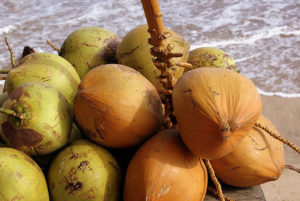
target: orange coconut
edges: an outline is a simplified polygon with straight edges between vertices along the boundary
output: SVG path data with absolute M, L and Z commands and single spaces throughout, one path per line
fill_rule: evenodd
M 81 82 L 76 96 L 74 102 L 75 117 L 80 127 L 89 138 L 97 143 L 110 147 L 119 148 L 137 145 L 147 137 L 157 131 L 161 124 L 163 115 L 161 101 L 158 93 L 153 85 L 137 71 L 123 65 L 113 64 L 107 64 L 90 70 L 84 77 Z
M 183 143 L 180 138 L 177 130 L 163 130 L 154 136 L 143 145 L 137 152 L 131 161 L 127 170 L 124 189 L 124 201 L 200 201 L 204 200 L 207 186 L 207 172 L 204 163 L 190 152 Z
M 246 136 L 248 132 L 253 126 L 261 113 L 262 105 L 260 96 L 251 80 L 231 70 L 218 68 L 198 68 L 190 71 L 184 74 L 178 81 L 174 88 L 173 95 L 173 101 L 174 109 L 182 139 L 189 149 L 196 155 L 202 158 L 211 159 L 221 158 L 232 151 L 242 139 Z
M 218 178 L 225 183 L 233 186 L 242 187 L 246 187 L 258 185 L 270 181 L 277 180 L 280 176 L 282 171 L 285 167 L 284 150 L 282 142 L 278 141 L 263 130 L 254 126 L 247 135 L 231 153 L 220 159 L 210 161 Z M 279 133 L 275 126 L 264 116 L 260 116 L 258 122 L 272 131 L 279 135 Z

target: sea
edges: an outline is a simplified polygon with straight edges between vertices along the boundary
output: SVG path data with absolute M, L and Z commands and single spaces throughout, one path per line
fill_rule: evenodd
M 261 94 L 269 96 L 294 97 L 300 97 L 300 0 L 294 0 L 195 0 L 158 0 L 163 18 L 164 25 L 181 35 L 191 46 L 191 50 L 200 47 L 215 47 L 227 52 L 233 57 L 241 73 L 253 81 Z M 10 65 L 10 56 L 4 40 L 5 35 L 7 37 L 16 57 L 20 57 L 24 46 L 31 46 L 38 52 L 45 52 L 56 53 L 45 41 L 49 40 L 59 48 L 69 34 L 80 28 L 88 26 L 97 26 L 111 30 L 121 38 L 137 26 L 146 23 L 141 1 L 136 0 L 27 0 L 0 0 L 0 69 L 7 69 Z

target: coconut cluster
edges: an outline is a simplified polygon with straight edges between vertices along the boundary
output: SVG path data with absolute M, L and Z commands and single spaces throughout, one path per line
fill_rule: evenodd
M 152 62 L 153 58 L 150 52 L 151 46 L 148 42 L 150 35 L 146 24 L 132 30 L 121 40 L 111 31 L 98 27 L 87 27 L 76 30 L 67 37 L 57 55 L 48 53 L 32 53 L 23 58 L 18 65 L 9 71 L 5 84 L 5 91 L 0 98 L 1 109 L 0 118 L 0 161 L 0 200 L 55 201 L 116 201 L 122 199 L 126 201 L 195 201 L 204 200 L 208 183 L 207 169 L 202 159 L 211 159 L 218 178 L 230 185 L 243 187 L 255 185 L 278 178 L 284 166 L 283 145 L 253 125 L 258 122 L 276 131 L 271 122 L 261 115 L 262 105 L 260 97 L 253 82 L 239 73 L 230 54 L 216 48 L 200 48 L 189 51 L 190 46 L 181 36 L 168 29 L 170 35 L 168 42 L 172 48 L 183 56 L 175 58 L 172 63 L 191 62 L 193 70 L 188 70 L 175 65 L 167 71 L 174 75 L 172 82 L 174 89 L 172 95 L 172 102 L 177 125 L 172 129 L 163 129 L 165 108 L 161 101 L 164 76 Z

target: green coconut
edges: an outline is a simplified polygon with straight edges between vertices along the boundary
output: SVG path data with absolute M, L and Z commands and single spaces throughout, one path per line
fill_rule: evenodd
M 12 91 L 7 100 L 3 104 L 2 108 L 16 112 L 18 114 L 23 114 L 24 120 L 17 117 L 3 113 L 0 113 L 0 134 L 5 143 L 30 155 L 42 155 L 50 153 L 60 148 L 66 144 L 70 135 L 72 124 L 72 110 L 70 105 L 65 98 L 59 91 L 52 87 L 43 83 L 37 82 L 28 82 L 16 88 Z
M 188 59 L 188 63 L 192 64 L 193 68 L 208 67 L 213 67 L 226 68 L 231 70 L 238 71 L 238 70 L 235 64 L 234 60 L 228 53 L 216 48 L 210 47 L 201 47 L 190 51 Z
M 0 150 L 0 200 L 3 201 L 49 201 L 49 196 L 48 192 L 47 183 L 42 171 L 39 167 L 30 157 L 23 153 L 15 149 L 1 147 Z
M 117 61 L 116 56 L 116 51 L 119 44 L 120 40 L 114 33 L 106 29 L 98 27 L 84 27 L 73 32 L 67 37 L 62 46 L 60 50 L 60 55 L 70 62 L 74 67 L 78 73 L 81 79 L 90 69 L 99 66 L 103 64 L 114 63 L 118 62 Z
M 63 94 L 68 101 L 68 102 L 72 104 L 77 91 L 78 86 L 80 82 L 80 79 L 76 71 L 73 67 L 68 61 L 61 57 L 53 54 L 47 53 L 35 53 L 27 56 L 23 58 L 18 66 L 10 71 L 7 76 L 6 83 L 6 88 L 9 95 L 16 87 L 27 82 L 33 81 L 37 81 L 45 83 L 55 88 Z
M 162 90 L 164 89 L 160 82 L 160 77 L 161 73 L 153 63 L 152 61 L 153 57 L 150 52 L 150 48 L 152 47 L 148 42 L 150 35 L 147 30 L 149 26 L 145 25 L 141 25 L 130 31 L 122 40 L 117 50 L 117 56 L 119 64 L 122 64 L 133 68 L 138 71 L 142 74 L 155 86 L 157 90 Z M 167 43 L 173 47 L 172 52 L 177 53 L 181 53 L 184 55 L 181 57 L 176 57 L 171 60 L 174 62 L 187 62 L 189 51 L 190 46 L 182 37 L 171 30 L 167 28 L 167 30 L 172 36 L 167 39 Z M 167 71 L 174 73 L 174 84 L 180 76 L 185 72 L 183 67 L 174 66 Z
M 49 189 L 53 201 L 117 201 L 120 193 L 120 179 L 121 177 L 119 165 L 113 156 L 105 149 L 86 140 L 77 140 L 76 142 L 62 150 L 54 159 L 50 167 L 48 174 Z
M 0 97 L 0 108 L 4 102 L 5 102 L 8 97 L 8 93 L 6 92 L 5 92 L 1 94 Z

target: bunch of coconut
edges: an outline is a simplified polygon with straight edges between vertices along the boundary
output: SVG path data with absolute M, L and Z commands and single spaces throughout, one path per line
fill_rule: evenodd
M 80 79 L 76 71 L 70 63 L 60 56 L 48 53 L 34 53 L 28 55 L 21 59 L 20 63 L 9 71 L 5 83 L 5 87 L 6 91 L 2 97 L 0 112 L 0 135 L 3 142 L 8 148 L 1 148 L 1 154 L 8 156 L 2 158 L 0 163 L 6 170 L 0 174 L 1 182 L 10 182 L 1 185 L 1 200 L 49 200 L 48 191 L 44 176 L 40 168 L 29 156 L 36 157 L 53 153 L 66 145 L 70 137 L 73 121 L 73 100 L 76 94 Z M 13 174 L 17 176 L 11 181 L 8 176 Z
M 164 129 L 164 115 L 166 111 L 161 99 L 165 84 L 162 80 L 166 78 L 153 62 L 152 47 L 147 41 L 151 37 L 148 25 L 142 25 L 129 32 L 121 41 L 116 54 L 119 64 L 100 64 L 96 66 L 87 65 L 88 71 L 83 75 L 74 100 L 74 110 L 76 122 L 89 141 L 79 141 L 69 146 L 59 153 L 51 165 L 48 176 L 51 195 L 54 200 L 95 200 L 100 193 L 104 200 L 116 200 L 121 184 L 124 201 L 154 200 L 167 201 L 204 200 L 207 188 L 207 166 L 214 169 L 217 176 L 225 183 L 236 186 L 252 186 L 278 178 L 284 166 L 283 144 L 268 136 L 266 132 L 254 125 L 260 124 L 276 132 L 276 128 L 261 114 L 262 106 L 260 97 L 253 82 L 239 73 L 232 58 L 224 51 L 214 48 L 199 48 L 196 54 L 189 54 L 189 45 L 182 37 L 168 29 L 170 36 L 166 39 L 172 48 L 180 57 L 172 58 L 173 66 L 166 72 L 174 75 L 172 81 L 173 86 L 172 101 L 177 125 L 170 129 Z M 121 166 L 112 158 L 100 165 L 103 169 L 114 168 L 106 171 L 105 178 L 110 182 L 102 184 L 100 179 L 93 172 L 95 168 L 93 157 L 89 155 L 91 149 L 96 151 L 96 147 L 105 147 L 121 161 Z M 179 64 L 190 61 L 194 70 L 187 70 Z M 73 60 L 84 55 L 74 50 Z M 80 66 L 69 58 L 74 67 Z M 99 183 L 101 190 L 93 186 Z M 77 42 L 83 38 L 79 33 Z M 90 148 L 91 141 L 97 144 Z M 59 51 L 62 56 L 64 47 Z M 95 47 L 88 43 L 87 47 Z M 210 159 L 212 167 L 207 163 Z M 122 176 L 125 180 L 120 183 Z M 66 39 L 64 46 L 68 46 Z M 78 47 L 73 44 L 69 47 Z M 113 178 L 118 178 L 117 183 Z M 83 64 L 89 64 L 86 60 Z
M 67 38 L 61 49 L 60 56 L 48 53 L 32 53 L 21 59 L 19 65 L 14 65 L 13 53 L 11 54 L 13 67 L 8 73 L 5 84 L 5 92 L 1 97 L 0 131 L 1 143 L 0 153 L 8 157 L 2 157 L 0 163 L 0 177 L 2 182 L 10 181 L 0 186 L 0 200 L 26 200 L 30 201 L 45 200 L 67 200 L 74 200 L 69 196 L 79 191 L 82 200 L 117 200 L 118 194 L 120 175 L 118 164 L 114 158 L 107 150 L 88 141 L 80 141 L 76 144 L 69 145 L 81 137 L 81 132 L 74 121 L 74 107 L 73 103 L 80 81 L 80 75 L 82 76 L 91 68 L 109 61 L 114 60 L 115 50 L 118 43 L 118 38 L 108 30 L 96 27 L 88 27 L 76 31 Z M 64 166 L 68 172 L 61 171 L 60 159 L 68 156 L 70 148 L 72 160 L 69 165 Z M 76 176 L 76 171 L 70 172 L 67 168 L 73 169 L 73 164 L 84 176 Z M 49 197 L 46 181 L 42 169 L 48 176 L 48 184 L 51 190 Z M 79 34 L 79 40 L 92 40 L 90 41 L 77 41 L 75 36 Z M 56 182 L 60 182 L 64 181 L 61 189 Z M 55 170 L 55 166 L 59 167 L 59 176 Z M 9 179 L 11 174 L 16 175 L 14 179 Z M 6 171 L 1 171 L 1 167 L 5 167 Z M 78 61 L 70 62 L 75 57 Z M 64 198 L 63 192 L 66 193 L 67 198 Z M 14 162 L 14 157 L 20 160 Z M 78 53 L 74 53 L 74 46 Z M 78 54 L 86 56 L 81 58 Z M 30 168 L 27 163 L 32 164 Z M 29 156 L 35 159 L 34 162 Z M 52 165 L 49 171 L 50 162 Z M 84 156 L 83 161 L 80 156 Z
M 147 26 L 143 25 L 132 30 L 123 38 L 117 50 L 117 56 L 119 64 L 107 64 L 96 67 L 88 71 L 81 80 L 74 102 L 75 117 L 81 129 L 88 139 L 108 149 L 126 161 L 124 166 L 118 166 L 117 170 L 123 173 L 123 200 L 159 200 L 163 201 L 172 200 L 204 200 L 207 187 L 207 170 L 202 160 L 210 160 L 217 176 L 223 182 L 236 186 L 251 186 L 277 179 L 284 167 L 283 145 L 254 125 L 258 122 L 277 132 L 270 122 L 261 116 L 262 105 L 260 97 L 252 81 L 238 73 L 233 60 L 227 53 L 215 48 L 202 48 L 196 51 L 209 51 L 215 58 L 213 63 L 207 59 L 199 61 L 214 64 L 209 66 L 198 66 L 188 71 L 179 66 L 173 66 L 175 84 L 172 101 L 179 129 L 162 129 L 164 112 L 159 91 L 163 90 L 163 85 L 160 81 L 160 72 L 152 62 L 151 45 L 147 42 L 150 37 Z M 174 48 L 184 56 L 177 58 L 181 63 L 192 59 L 192 53 L 189 57 L 189 46 L 182 37 L 172 31 L 169 43 L 174 44 Z M 69 195 L 70 189 L 61 187 L 65 195 Z M 64 160 L 64 165 L 69 164 L 68 158 L 72 158 L 71 154 Z M 236 183 L 226 180 L 226 178 L 237 181 Z M 198 59 L 204 59 L 197 53 Z M 52 185 L 56 187 L 60 180 Z M 72 169 L 63 170 L 69 173 Z M 268 160 L 270 163 L 261 163 Z M 56 173 L 60 171 L 57 166 Z M 222 165 L 226 165 L 226 171 Z M 77 180 L 71 184 L 77 184 Z M 209 56 L 203 58 L 213 58 Z
M 199 201 L 204 200 L 208 186 L 208 171 L 215 180 L 212 168 L 221 181 L 233 186 L 246 187 L 277 179 L 284 167 L 284 155 L 282 143 L 269 136 L 268 130 L 278 134 L 277 130 L 267 118 L 263 116 L 261 99 L 252 81 L 240 74 L 229 54 L 216 48 L 200 48 L 189 52 L 190 46 L 181 36 L 169 29 L 165 29 L 158 39 L 167 46 L 157 46 L 153 37 L 157 33 L 148 21 L 148 25 L 142 25 L 133 29 L 121 40 L 111 31 L 97 27 L 85 27 L 74 31 L 66 39 L 58 51 L 59 56 L 47 53 L 37 53 L 31 54 L 22 59 L 19 65 L 9 72 L 6 82 L 7 97 L 0 111 L 0 135 L 4 143 L 11 148 L 0 148 L 0 185 L 1 200 L 44 200 L 63 201 L 116 201 L 123 198 L 124 201 Z M 40 157 L 38 161 L 46 166 L 48 188 L 40 167 L 26 155 L 34 156 L 49 156 L 49 160 Z M 79 139 L 81 131 L 84 139 Z M 27 178 L 35 178 L 33 183 Z M 150 6 L 141 1 L 145 7 Z

